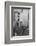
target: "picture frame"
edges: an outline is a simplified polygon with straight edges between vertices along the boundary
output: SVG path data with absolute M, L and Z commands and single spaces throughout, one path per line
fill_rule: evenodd
M 35 3 L 25 3 L 25 2 L 11 2 L 11 1 L 7 1 L 5 2 L 5 42 L 6 44 L 12 44 L 12 43 L 27 43 L 27 42 L 35 42 Z M 22 26 L 23 28 L 21 28 Z M 17 20 L 19 20 L 17 21 Z M 16 25 L 18 25 L 16 26 Z M 18 22 L 18 23 L 17 22 Z

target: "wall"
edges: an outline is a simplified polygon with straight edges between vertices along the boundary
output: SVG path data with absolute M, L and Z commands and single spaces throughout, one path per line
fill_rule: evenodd
M 4 1 L 8 1 L 6 0 L 0 0 L 0 46 L 36 46 L 36 42 L 34 43 L 35 42 L 30 43 L 26 43 L 14 44 L 8 44 L 10 45 L 6 44 L 8 45 L 4 44 L 5 39 L 4 41 L 5 34 L 4 36 Z M 36 0 L 16 0 L 14 1 L 23 2 L 29 2 L 36 3 Z M 35 17 L 35 21 L 36 21 L 36 15 Z M 15 0 L 10 0 L 13 1 Z M 35 36 L 35 38 L 36 38 L 36 37 Z M 35 23 L 36 23 L 36 22 L 35 22 Z

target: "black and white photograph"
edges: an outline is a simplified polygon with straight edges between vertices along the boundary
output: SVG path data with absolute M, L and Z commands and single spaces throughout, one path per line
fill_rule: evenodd
M 13 11 L 13 20 L 12 18 L 13 22 L 13 36 L 24 36 L 25 34 L 25 36 L 28 35 L 29 35 L 29 12 L 30 8 L 23 7 L 25 8 L 21 7 L 11 7 L 11 11 L 13 9 L 12 13 Z M 11 31 L 11 33 L 12 33 L 12 32 Z

